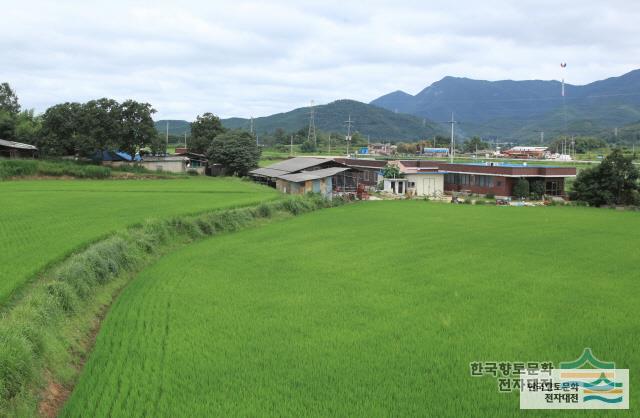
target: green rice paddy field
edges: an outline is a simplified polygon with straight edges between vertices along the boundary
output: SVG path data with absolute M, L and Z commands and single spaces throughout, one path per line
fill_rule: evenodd
M 68 417 L 342 416 L 347 417 L 402 416 L 500 417 L 527 416 L 633 416 L 640 402 L 640 328 L 637 323 L 640 310 L 639 238 L 640 214 L 585 208 L 525 208 L 449 205 L 412 201 L 404 202 L 372 202 L 329 209 L 206 240 L 184 248 L 142 272 L 121 294 L 103 323 L 94 350 L 62 415 Z M 501 394 L 493 377 L 470 377 L 470 361 L 566 361 L 576 359 L 585 347 L 592 347 L 595 356 L 630 370 L 631 411 L 606 415 L 603 411 L 549 414 L 519 410 L 518 393 Z
M 274 190 L 238 180 L 193 177 L 173 180 L 66 180 L 14 181 L 0 182 L 0 199 L 2 211 L 0 222 L 0 302 L 6 301 L 10 295 L 30 278 L 49 264 L 63 257 L 73 250 L 114 231 L 145 220 L 232 206 L 251 204 L 278 196 Z

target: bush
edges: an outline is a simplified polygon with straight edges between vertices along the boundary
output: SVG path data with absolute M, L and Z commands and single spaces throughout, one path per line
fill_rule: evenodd
M 529 197 L 530 191 L 529 186 L 529 182 L 525 179 L 519 179 L 513 189 L 513 193 L 514 197 L 521 198 L 525 198 Z

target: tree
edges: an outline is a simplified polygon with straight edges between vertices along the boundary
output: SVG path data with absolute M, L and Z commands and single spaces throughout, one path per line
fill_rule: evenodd
M 15 138 L 18 142 L 30 144 L 35 144 L 39 138 L 42 126 L 41 121 L 41 117 L 34 116 L 34 110 L 25 110 L 19 113 L 16 118 L 15 129 Z
M 207 152 L 207 156 L 210 162 L 222 164 L 225 168 L 227 172 L 239 176 L 246 176 L 250 170 L 258 166 L 261 153 L 260 149 L 256 143 L 255 137 L 249 132 L 236 130 L 219 134 L 215 138 L 212 143 Z
M 210 147 L 216 137 L 226 131 L 219 118 L 211 113 L 204 113 L 202 116 L 198 115 L 195 121 L 191 124 L 191 139 L 189 145 L 189 151 L 196 153 L 204 154 Z
M 289 138 L 286 133 L 284 129 L 280 128 L 277 128 L 274 133 L 274 139 L 276 144 L 288 144 L 289 142 Z
M 158 135 L 151 115 L 156 112 L 149 103 L 141 103 L 131 100 L 127 100 L 120 106 L 121 124 L 121 134 L 117 145 L 118 149 L 127 152 L 133 157 L 138 150 L 148 145 L 151 145 L 153 141 Z
M 81 122 L 83 109 L 81 103 L 66 103 L 55 105 L 47 109 L 42 116 L 42 125 L 41 136 L 37 142 L 40 152 L 45 155 L 73 155 L 77 153 L 82 146 L 78 142 L 82 127 Z
M 20 111 L 20 107 L 17 96 L 8 83 L 5 82 L 0 84 L 0 139 L 12 140 L 16 139 L 15 134 L 16 120 L 17 116 Z
M 11 140 L 15 139 L 15 130 L 16 118 L 13 114 L 8 111 L 4 110 L 0 110 L 0 139 Z
M 531 197 L 533 199 L 541 199 L 542 197 L 545 193 L 545 182 L 542 180 L 534 180 L 529 184 Z
M 478 137 L 473 137 L 472 139 L 464 142 L 462 147 L 464 153 L 472 153 L 478 150 L 485 150 L 491 147 L 489 144 L 483 141 Z
M 20 111 L 20 107 L 17 95 L 12 89 L 8 83 L 4 82 L 0 84 L 0 111 L 5 111 L 13 115 L 17 115 Z
M 82 106 L 81 115 L 81 135 L 77 138 L 76 146 L 81 154 L 87 156 L 93 155 L 97 152 L 105 150 L 118 150 L 121 142 L 122 130 L 122 109 L 119 103 L 112 99 L 102 98 L 97 100 L 93 100 L 88 102 Z
M 398 165 L 394 164 L 388 164 L 384 167 L 383 172 L 383 177 L 386 178 L 403 178 L 404 174 L 400 172 L 400 169 Z
M 315 144 L 311 141 L 306 140 L 308 141 L 303 142 L 301 146 L 301 150 L 302 152 L 311 153 L 316 152 L 316 148 Z
M 529 182 L 525 179 L 519 179 L 515 185 L 513 189 L 513 193 L 514 197 L 521 198 L 525 198 L 529 197 L 530 191 Z
M 611 205 L 631 205 L 640 204 L 638 179 L 640 178 L 640 173 L 633 163 L 631 157 L 625 157 L 620 149 L 614 149 L 598 166 L 581 171 L 573 184 L 573 190 L 570 194 L 571 199 L 586 202 L 592 206 Z

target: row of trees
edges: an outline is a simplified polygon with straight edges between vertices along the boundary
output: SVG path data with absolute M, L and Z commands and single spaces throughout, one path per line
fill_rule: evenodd
M 127 152 L 132 156 L 143 149 L 150 148 L 153 154 L 164 154 L 166 150 L 166 139 L 157 133 L 152 116 L 155 112 L 151 104 L 128 100 L 121 103 L 113 99 L 103 98 L 82 103 L 68 102 L 52 106 L 41 115 L 35 116 L 32 110 L 22 111 L 17 95 L 7 83 L 1 83 L 0 88 L 0 138 L 37 145 L 43 156 L 58 156 L 75 155 L 89 158 L 103 150 L 115 150 Z M 211 162 L 223 164 L 230 174 L 246 175 L 249 170 L 257 166 L 260 155 L 260 150 L 253 135 L 247 132 L 226 130 L 218 117 L 208 112 L 198 116 L 191 126 L 190 151 L 207 155 Z
M 0 138 L 37 145 L 42 155 L 48 156 L 79 155 L 88 157 L 103 149 L 118 149 L 134 155 L 141 148 L 152 145 L 157 136 L 152 116 L 155 111 L 150 104 L 130 100 L 120 103 L 112 99 L 104 98 L 83 103 L 63 103 L 48 108 L 44 114 L 35 116 L 33 110 L 21 110 L 18 97 L 8 83 L 1 83 L 0 88 Z

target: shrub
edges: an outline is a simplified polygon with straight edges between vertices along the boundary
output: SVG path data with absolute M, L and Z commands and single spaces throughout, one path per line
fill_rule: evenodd
M 521 198 L 525 198 L 529 197 L 530 191 L 529 186 L 529 182 L 525 179 L 519 179 L 513 189 L 513 193 L 514 197 Z

